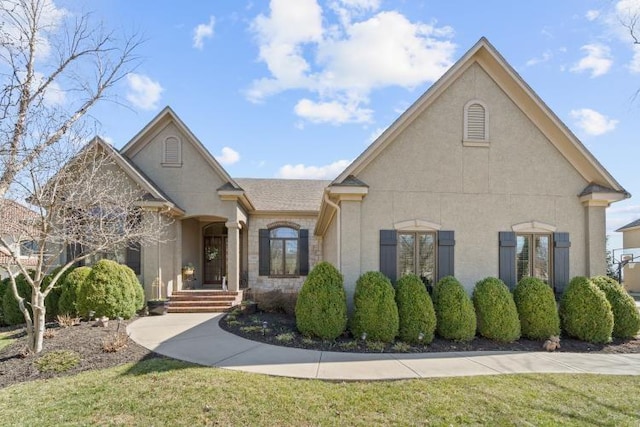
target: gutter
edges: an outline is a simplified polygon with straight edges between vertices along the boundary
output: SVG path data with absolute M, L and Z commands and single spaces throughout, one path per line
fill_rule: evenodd
M 338 265 L 337 267 L 340 272 L 341 270 L 341 224 L 340 217 L 341 219 L 340 210 L 340 206 L 332 201 L 331 201 L 327 192 L 324 192 L 324 201 L 329 205 L 334 208 L 336 212 L 337 226 L 337 257 Z

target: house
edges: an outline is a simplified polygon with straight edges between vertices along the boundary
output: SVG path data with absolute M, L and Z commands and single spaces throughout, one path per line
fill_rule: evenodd
M 4 199 L 0 201 L 0 237 L 6 245 L 0 243 L 0 280 L 8 276 L 10 270 L 12 272 L 19 271 L 15 261 L 11 254 L 12 250 L 19 258 L 20 263 L 27 268 L 35 267 L 39 258 L 35 253 L 38 249 L 38 244 L 35 239 L 36 231 L 33 225 L 38 219 L 37 213 L 30 209 L 16 202 L 9 199 Z
M 619 261 L 621 261 L 623 284 L 627 291 L 635 293 L 640 293 L 640 218 L 616 230 L 618 232 L 622 232 L 623 236 L 623 248 L 619 256 Z
M 359 274 L 372 270 L 383 271 L 392 281 L 409 272 L 419 274 L 428 286 L 447 275 L 455 275 L 470 291 L 478 280 L 488 276 L 501 277 L 511 288 L 522 276 L 539 276 L 559 293 L 573 276 L 605 273 L 605 211 L 611 203 L 630 197 L 484 37 L 472 48 L 333 181 L 232 178 L 169 107 L 163 110 L 119 151 L 112 150 L 125 171 L 147 188 L 152 202 L 171 208 L 175 219 L 163 244 L 141 248 L 139 274 L 150 297 L 152 283 L 159 280 L 167 296 L 185 288 L 241 289 L 294 291 L 300 287 L 311 267 L 323 259 L 342 270 L 348 294 L 352 294 Z M 182 266 L 194 265 L 196 274 L 182 275 Z

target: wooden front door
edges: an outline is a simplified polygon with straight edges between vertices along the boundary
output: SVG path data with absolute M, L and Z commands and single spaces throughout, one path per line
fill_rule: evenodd
M 221 285 L 223 277 L 227 274 L 226 270 L 227 260 L 227 236 L 221 235 L 223 236 L 204 236 L 204 245 L 203 252 L 204 256 L 203 265 L 203 281 L 204 285 Z

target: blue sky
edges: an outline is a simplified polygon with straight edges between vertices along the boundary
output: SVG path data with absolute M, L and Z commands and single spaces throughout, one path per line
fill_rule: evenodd
M 90 0 L 58 3 L 73 12 L 81 4 L 109 27 L 125 31 L 139 31 L 147 39 L 137 53 L 143 58 L 139 68 L 116 88 L 114 93 L 127 107 L 108 102 L 91 111 L 101 124 L 100 133 L 119 149 L 165 106 L 169 104 L 233 177 L 333 178 L 428 88 L 452 64 L 484 35 L 612 174 L 635 198 L 615 204 L 608 211 L 608 233 L 640 216 L 639 144 L 640 98 L 634 97 L 640 88 L 640 51 L 620 22 L 640 8 L 640 0 L 464 1 L 309 0 L 161 2 L 155 1 Z M 612 246 L 621 247 L 619 236 L 614 236 Z

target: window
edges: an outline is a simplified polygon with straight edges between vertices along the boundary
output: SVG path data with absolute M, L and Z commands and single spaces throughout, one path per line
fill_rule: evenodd
M 169 167 L 177 167 L 181 166 L 182 162 L 181 155 L 181 142 L 178 138 L 174 136 L 170 136 L 165 139 L 163 149 L 162 165 Z
M 429 232 L 398 232 L 398 278 L 406 274 L 415 274 L 419 276 L 425 284 L 429 286 L 435 284 L 436 272 L 436 234 Z
M 287 227 L 280 227 L 269 230 L 270 275 L 277 276 L 297 276 L 299 273 L 298 256 L 299 232 L 295 229 Z
M 463 143 L 467 146 L 488 146 L 489 140 L 488 117 L 488 113 L 486 105 L 482 102 L 478 100 L 472 100 L 467 103 L 464 108 L 464 124 Z
M 551 283 L 551 235 L 547 234 L 517 234 L 516 239 L 516 279 L 518 283 L 524 277 L 529 276 L 538 278 L 547 283 Z
M 29 241 L 24 241 L 20 242 L 20 249 L 19 255 L 22 257 L 30 257 L 37 253 L 39 248 L 38 249 L 38 244 L 36 241 L 32 240 L 27 240 Z

